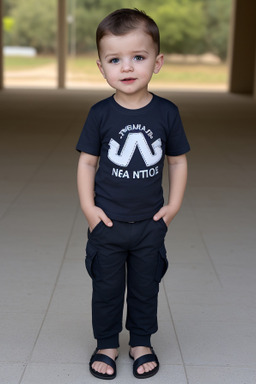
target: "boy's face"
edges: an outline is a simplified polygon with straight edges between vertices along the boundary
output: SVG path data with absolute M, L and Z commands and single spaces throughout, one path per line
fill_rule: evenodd
M 153 73 L 158 73 L 163 63 L 163 55 L 161 54 L 157 55 L 156 47 L 150 35 L 146 34 L 142 29 L 137 29 L 124 35 L 118 36 L 110 34 L 103 37 L 100 43 L 100 60 L 96 61 L 101 72 L 111 87 L 122 93 L 129 94 L 136 94 L 137 92 L 146 91 Z

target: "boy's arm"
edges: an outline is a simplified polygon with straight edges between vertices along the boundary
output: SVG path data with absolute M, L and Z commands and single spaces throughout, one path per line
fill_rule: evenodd
M 167 156 L 168 161 L 169 181 L 169 195 L 168 204 L 162 207 L 157 213 L 154 217 L 155 222 L 156 221 L 162 218 L 165 222 L 167 226 L 168 226 L 178 212 L 181 206 L 186 186 L 187 180 L 187 163 L 186 154 L 178 156 Z
M 110 219 L 109 219 L 103 210 L 95 205 L 94 198 L 94 189 L 95 177 L 98 161 L 98 157 L 82 152 L 80 156 L 78 164 L 77 177 L 78 192 L 80 200 L 81 209 L 85 215 L 88 222 L 89 228 L 92 231 L 99 222 L 103 221 L 105 225 L 110 226 L 114 225 Z

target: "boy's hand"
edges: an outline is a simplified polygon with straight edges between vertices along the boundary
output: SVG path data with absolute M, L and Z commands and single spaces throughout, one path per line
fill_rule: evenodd
M 104 221 L 103 222 L 106 226 L 111 227 L 113 226 L 113 223 L 108 217 L 102 209 L 96 206 L 95 206 L 86 214 L 89 227 L 90 232 L 91 231 L 98 225 L 100 221 Z
M 166 205 L 167 206 L 163 206 L 154 216 L 153 219 L 156 221 L 160 220 L 162 218 L 164 221 L 167 227 L 168 227 L 171 222 L 177 213 L 177 209 L 174 209 L 173 207 Z

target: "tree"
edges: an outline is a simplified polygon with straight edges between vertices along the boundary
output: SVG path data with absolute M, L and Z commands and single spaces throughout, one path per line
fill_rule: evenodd
M 10 17 L 4 17 L 3 20 L 4 39 L 4 45 L 11 45 L 12 43 L 12 32 L 14 28 L 14 19 Z
M 13 8 L 15 7 L 16 0 L 4 0 L 3 3 L 3 12 L 4 16 L 8 16 L 12 9 Z
M 201 1 L 181 0 L 171 0 L 167 3 L 164 1 L 155 9 L 154 18 L 159 26 L 161 34 L 162 50 L 166 52 L 185 53 L 198 53 L 200 42 L 204 35 L 205 29 L 205 21 Z
M 196 50 L 196 45 L 202 36 L 205 29 L 205 23 L 203 17 L 204 16 L 201 1 L 197 0 L 157 0 L 130 0 L 128 7 L 141 9 L 146 11 L 149 16 L 153 17 L 158 24 L 161 32 L 162 49 L 166 52 L 191 52 Z M 115 9 L 120 8 L 127 7 L 127 1 L 123 0 L 97 0 L 96 2 L 92 0 L 77 0 L 77 6 L 76 14 L 78 51 L 84 51 L 88 49 L 95 49 L 95 27 L 103 17 Z
M 15 7 L 11 10 L 11 15 L 15 21 L 13 32 L 13 39 L 15 43 L 22 46 L 27 45 L 34 47 L 40 52 L 54 52 L 56 48 L 57 9 L 57 5 L 56 1 L 48 0 L 41 1 L 35 0 L 18 1 Z
M 72 10 L 73 22 L 72 27 L 75 31 L 76 53 L 82 53 L 96 49 L 95 40 L 95 31 L 98 24 L 107 14 L 116 9 L 125 7 L 142 9 L 157 22 L 160 30 L 162 51 L 168 53 L 195 53 L 212 52 L 224 59 L 226 57 L 230 12 L 232 0 L 129 0 L 129 5 L 126 0 L 67 0 L 68 12 Z M 13 19 L 13 26 L 7 33 L 5 27 L 5 40 L 21 45 L 29 45 L 35 48 L 40 52 L 49 53 L 54 52 L 56 47 L 57 11 L 57 0 L 4 0 L 4 16 Z M 77 8 L 74 10 L 74 3 Z
M 95 36 L 96 28 L 99 23 L 106 15 L 115 10 L 120 8 L 127 7 L 127 2 L 124 0 L 76 0 L 76 13 L 75 11 L 76 26 L 77 48 L 78 52 L 85 52 L 89 50 L 96 50 Z M 132 3 L 135 0 L 131 0 Z M 131 3 L 129 6 L 132 7 Z
M 229 30 L 230 22 L 231 4 L 231 0 L 204 0 L 203 3 L 204 7 L 204 11 L 206 22 L 206 32 L 204 42 L 205 46 L 205 50 L 212 52 L 218 55 L 223 59 L 225 59 L 227 54 L 227 50 Z

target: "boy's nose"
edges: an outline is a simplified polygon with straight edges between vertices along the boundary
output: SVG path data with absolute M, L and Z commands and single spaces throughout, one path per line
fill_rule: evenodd
M 123 61 L 122 66 L 122 71 L 124 72 L 128 72 L 133 71 L 133 66 L 131 61 L 129 60 L 125 60 L 127 61 Z

